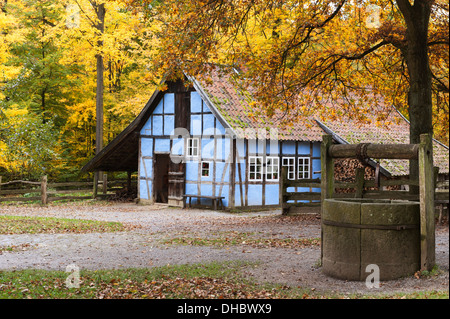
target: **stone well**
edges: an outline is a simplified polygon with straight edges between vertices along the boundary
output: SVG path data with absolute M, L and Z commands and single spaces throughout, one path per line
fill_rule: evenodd
M 366 265 L 375 264 L 379 267 L 380 280 L 390 280 L 410 275 L 420 269 L 420 206 L 417 202 L 394 200 L 346 199 L 326 199 L 323 204 L 322 223 L 322 264 L 324 273 L 332 277 L 345 280 L 365 280 L 370 273 L 366 273 Z

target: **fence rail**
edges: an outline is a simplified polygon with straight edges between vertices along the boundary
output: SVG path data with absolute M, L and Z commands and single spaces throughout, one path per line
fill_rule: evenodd
M 378 182 L 374 180 L 364 180 L 364 168 L 358 168 L 355 173 L 355 182 L 350 182 L 334 181 L 334 191 L 331 198 L 352 198 L 385 199 L 396 199 L 416 201 L 420 201 L 419 194 L 411 194 L 406 190 L 389 190 L 388 187 L 401 186 L 409 185 L 410 186 L 419 186 L 419 181 L 404 177 L 396 179 L 380 179 Z M 287 214 L 300 207 L 320 207 L 321 203 L 321 195 L 320 191 L 314 192 L 314 188 L 319 190 L 321 187 L 321 178 L 312 179 L 292 180 L 287 179 L 287 172 L 286 167 L 281 167 L 280 190 L 280 203 L 282 203 L 282 213 Z M 439 210 L 439 221 L 441 221 L 444 207 L 449 201 L 449 181 L 435 181 L 435 203 Z M 294 188 L 310 188 L 311 191 L 296 191 L 291 189 Z M 348 192 L 341 192 L 345 189 Z M 437 170 L 435 170 L 437 176 Z
M 43 206 L 50 202 L 62 200 L 81 200 L 106 197 L 116 194 L 116 192 L 131 187 L 131 180 L 118 180 L 108 181 L 105 173 L 102 181 L 98 181 L 97 188 L 94 182 L 72 182 L 48 183 L 47 176 L 43 176 L 40 181 L 33 181 L 15 180 L 2 183 L 2 178 L 0 175 L 0 202 L 19 202 L 40 201 Z

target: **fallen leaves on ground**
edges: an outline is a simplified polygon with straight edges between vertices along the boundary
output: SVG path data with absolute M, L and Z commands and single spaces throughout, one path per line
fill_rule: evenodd
M 188 233 L 178 237 L 175 236 L 171 238 L 163 239 L 161 242 L 166 245 L 178 245 L 205 246 L 227 247 L 228 246 L 240 245 L 249 246 L 255 248 L 302 248 L 318 246 L 320 245 L 320 238 L 288 238 L 266 237 L 253 233 L 233 231 L 223 232 L 215 236 L 192 234 Z
M 250 289 L 248 285 L 243 283 L 238 283 L 222 278 L 197 277 L 193 278 L 180 278 L 167 278 L 149 281 L 139 282 L 134 282 L 130 281 L 120 282 L 115 281 L 107 283 L 103 282 L 97 287 L 96 298 L 103 299 L 133 299 L 137 298 L 154 299 L 176 298 L 197 299 L 249 299 L 254 298 L 261 299 L 282 298 L 281 290 L 276 289 L 254 288 Z
M 256 283 L 247 283 L 226 278 L 200 277 L 172 277 L 163 275 L 161 278 L 140 280 L 114 278 L 109 280 L 102 280 L 88 276 L 81 276 L 79 288 L 67 288 L 65 279 L 60 277 L 54 278 L 43 278 L 39 280 L 0 281 L 0 294 L 4 297 L 30 299 L 63 298 L 116 299 L 233 299 L 264 299 L 287 298 L 287 293 L 291 288 L 284 286 L 273 288 L 266 288 Z
M 301 215 L 286 216 L 284 215 L 270 215 L 266 216 L 262 215 L 250 216 L 242 216 L 236 215 L 227 217 L 202 219 L 195 219 L 190 222 L 191 227 L 196 226 L 202 227 L 205 226 L 220 228 L 221 227 L 240 227 L 261 226 L 276 227 L 283 226 L 306 225 L 320 225 L 320 214 L 303 214 Z
M 137 228 L 137 226 L 131 225 L 127 225 L 117 222 L 94 221 L 90 220 L 72 219 L 59 218 L 39 217 L 15 216 L 0 215 L 0 234 L 25 234 L 48 233 L 52 234 L 57 233 L 78 233 L 101 232 L 106 232 L 125 231 Z
M 9 252 L 24 251 L 37 247 L 37 245 L 33 245 L 29 243 L 25 243 L 21 244 L 4 246 L 0 246 L 0 255 L 4 254 L 2 253 L 5 252 Z

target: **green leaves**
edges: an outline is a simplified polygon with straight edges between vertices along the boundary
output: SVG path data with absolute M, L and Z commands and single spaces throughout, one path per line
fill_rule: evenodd
M 33 116 L 23 111 L 15 109 L 10 109 L 7 113 L 7 117 L 5 121 L 0 121 L 0 137 L 5 149 L 1 153 L 4 163 L 0 162 L 12 175 L 16 172 L 21 172 L 23 177 L 39 179 L 41 175 L 45 175 L 52 171 L 51 161 L 58 159 L 58 154 L 56 153 L 58 138 L 59 136 L 54 127 L 53 121 L 48 121 L 44 123 L 41 117 L 37 116 Z

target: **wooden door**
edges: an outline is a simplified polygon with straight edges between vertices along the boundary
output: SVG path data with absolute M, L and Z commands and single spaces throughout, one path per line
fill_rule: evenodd
M 155 154 L 154 159 L 154 165 L 153 170 L 154 174 L 153 185 L 153 194 L 155 202 L 164 203 L 168 203 L 169 185 L 168 181 L 169 179 L 169 167 L 170 159 L 169 154 Z
M 183 198 L 185 187 L 185 163 L 175 163 L 171 162 L 169 166 L 168 192 L 169 196 L 168 197 L 168 201 L 169 205 L 174 206 L 183 207 Z

